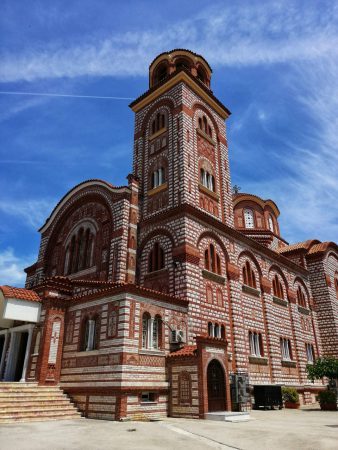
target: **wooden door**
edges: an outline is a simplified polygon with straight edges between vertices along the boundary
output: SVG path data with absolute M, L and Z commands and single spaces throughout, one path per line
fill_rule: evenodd
M 226 409 L 225 388 L 225 378 L 223 369 L 221 365 L 217 360 L 212 360 L 209 364 L 207 371 L 208 398 L 208 412 L 217 411 L 223 411 Z

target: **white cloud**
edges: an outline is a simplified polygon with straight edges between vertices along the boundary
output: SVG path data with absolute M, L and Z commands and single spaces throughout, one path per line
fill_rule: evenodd
M 20 258 L 16 256 L 11 248 L 8 248 L 0 253 L 0 285 L 6 284 L 20 287 L 24 286 L 26 275 L 24 271 L 24 268 L 32 264 L 33 258 L 24 257 Z
M 35 229 L 42 226 L 55 204 L 55 202 L 51 202 L 46 200 L 27 200 L 23 201 L 15 200 L 0 200 L 0 210 L 1 214 L 6 214 L 10 216 L 16 217 L 22 220 L 21 224 L 22 223 L 26 225 Z
M 247 6 L 225 5 L 219 3 L 211 8 L 207 8 L 193 18 L 169 25 L 166 29 L 149 29 L 110 36 L 100 40 L 89 36 L 84 43 L 66 47 L 65 42 L 49 43 L 44 50 L 31 48 L 20 54 L 3 54 L 0 72 L 0 81 L 7 82 L 22 80 L 31 81 L 44 78 L 77 77 L 85 75 L 94 76 L 126 76 L 145 75 L 150 57 L 171 48 L 184 46 L 201 53 L 214 65 L 251 65 L 287 62 L 304 60 L 309 61 L 317 60 L 323 56 L 337 54 L 338 38 L 336 22 L 338 15 L 338 8 L 331 6 L 320 8 L 316 5 L 308 5 L 306 9 L 291 2 L 282 7 L 278 1 Z

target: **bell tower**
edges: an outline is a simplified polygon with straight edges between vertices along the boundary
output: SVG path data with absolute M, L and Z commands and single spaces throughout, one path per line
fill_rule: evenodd
M 138 282 L 154 289 L 184 296 L 188 281 L 180 262 L 194 259 L 195 263 L 200 259 L 192 239 L 201 223 L 187 222 L 188 210 L 193 214 L 198 214 L 207 220 L 216 220 L 232 227 L 234 223 L 225 121 L 231 113 L 214 95 L 211 89 L 211 81 L 212 71 L 207 61 L 201 56 L 190 51 L 178 49 L 158 55 L 149 66 L 149 90 L 129 105 L 135 113 L 134 156 L 133 171 L 139 180 L 139 207 Z M 182 270 L 182 278 L 177 279 L 179 271 Z
M 210 87 L 212 70 L 206 60 L 201 56 L 186 50 L 175 50 L 160 54 L 151 64 L 149 70 L 149 90 L 131 104 L 132 110 L 136 113 L 134 151 L 134 172 L 140 180 L 141 203 L 139 219 L 144 220 L 158 213 L 183 204 L 191 204 L 229 225 L 233 225 L 233 217 L 226 133 L 224 120 L 231 114 L 214 95 Z

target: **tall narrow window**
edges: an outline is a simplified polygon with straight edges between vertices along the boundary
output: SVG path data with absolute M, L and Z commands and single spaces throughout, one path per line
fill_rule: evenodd
M 149 346 L 149 342 L 150 320 L 150 316 L 148 313 L 144 313 L 142 317 L 142 348 L 148 348 Z
M 256 280 L 254 272 L 252 269 L 250 264 L 247 260 L 243 268 L 243 283 L 246 285 L 256 289 Z
M 164 251 L 163 250 L 161 246 L 156 242 L 153 247 L 153 248 L 149 254 L 148 267 L 148 272 L 151 272 L 163 269 L 165 265 Z
M 281 352 L 282 360 L 287 361 L 293 360 L 292 359 L 291 343 L 290 340 L 285 338 L 281 338 L 280 340 Z
M 335 284 L 336 296 L 338 300 L 338 274 L 336 274 L 335 277 Z
M 297 295 L 298 305 L 305 308 L 306 306 L 306 302 L 305 295 L 301 287 L 299 286 L 297 290 Z
M 284 297 L 284 292 L 282 284 L 277 275 L 276 275 L 273 280 L 272 287 L 273 285 L 273 295 L 276 297 L 283 299 Z
M 152 123 L 151 126 L 151 133 L 154 134 L 159 131 L 165 128 L 165 114 L 163 113 L 157 113 L 156 117 L 154 118 Z
M 269 230 L 272 232 L 274 232 L 274 227 L 273 220 L 271 214 L 269 214 L 268 219 Z
M 250 354 L 253 356 L 261 357 L 264 356 L 263 343 L 262 337 L 261 333 L 253 332 L 250 331 L 249 334 Z
M 212 174 L 203 168 L 201 168 L 200 171 L 200 183 L 209 190 L 214 192 L 216 191 L 215 178 Z
M 222 272 L 221 265 L 221 260 L 219 254 L 217 253 L 213 244 L 210 244 L 208 248 L 205 251 L 205 269 L 212 272 L 216 273 L 220 276 Z
M 84 343 L 83 347 L 84 351 L 90 351 L 95 349 L 96 333 L 96 320 L 94 319 L 87 319 L 85 323 L 85 330 Z
M 306 349 L 307 361 L 309 364 L 313 364 L 314 362 L 314 349 L 312 344 L 308 343 L 305 344 Z
M 254 215 L 253 210 L 249 209 L 245 209 L 244 212 L 244 219 L 245 227 L 248 228 L 254 228 Z

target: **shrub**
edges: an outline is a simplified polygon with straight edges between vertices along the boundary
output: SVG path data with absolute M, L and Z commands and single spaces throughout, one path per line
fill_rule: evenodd
M 299 403 L 299 395 L 295 388 L 289 387 L 282 387 L 282 392 L 283 400 L 286 402 L 295 403 Z
M 337 401 L 337 398 L 335 392 L 333 391 L 325 390 L 327 391 L 323 391 L 318 394 L 318 400 L 320 404 L 328 404 L 333 403 L 334 405 Z

